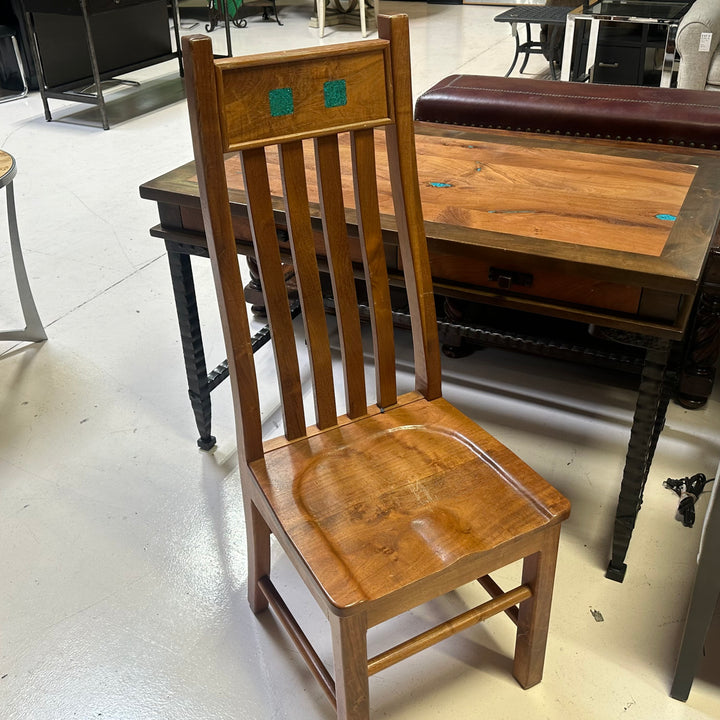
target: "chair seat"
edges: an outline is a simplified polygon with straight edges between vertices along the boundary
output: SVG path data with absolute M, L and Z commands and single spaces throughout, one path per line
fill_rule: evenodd
M 569 514 L 569 502 L 501 444 L 442 399 L 428 401 L 416 395 L 410 402 L 274 449 L 250 467 L 262 491 L 270 501 L 291 542 L 303 558 L 313 558 L 311 572 L 332 605 L 344 609 L 394 593 L 462 561 L 512 541 L 516 537 L 561 521 Z M 501 470 L 511 468 L 512 476 Z

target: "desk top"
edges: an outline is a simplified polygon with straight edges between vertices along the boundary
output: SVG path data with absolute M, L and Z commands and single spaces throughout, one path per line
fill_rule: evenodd
M 696 165 L 648 159 L 524 146 L 502 145 L 479 138 L 472 139 L 417 134 L 416 139 L 419 178 L 425 222 L 443 226 L 432 230 L 433 237 L 450 237 L 470 243 L 484 242 L 476 232 L 464 238 L 455 229 L 479 230 L 626 253 L 630 235 L 634 254 L 657 257 L 663 254 L 672 229 L 697 172 Z M 378 187 L 381 213 L 391 216 L 394 212 L 384 144 L 378 141 Z M 314 171 L 314 154 L 311 142 L 304 143 L 310 203 L 320 204 Z M 278 198 L 283 195 L 277 150 L 268 149 L 271 193 Z M 230 189 L 244 190 L 240 159 L 236 156 L 225 161 Z M 347 172 L 343 177 L 343 193 L 347 208 L 354 208 L 352 176 Z M 347 168 L 351 163 L 349 138 L 345 135 L 340 138 L 341 164 Z
M 465 257 L 481 252 L 508 265 L 522 261 L 534 270 L 550 269 L 557 276 L 582 274 L 585 278 L 694 298 L 720 212 L 720 159 L 689 155 L 626 144 L 479 130 L 462 131 L 455 127 L 419 123 L 416 140 L 423 209 L 431 251 L 441 244 L 443 252 Z M 194 167 L 191 163 L 141 186 L 142 197 L 197 208 L 199 201 Z M 386 158 L 378 151 L 378 182 L 384 227 L 391 243 L 394 224 Z M 227 158 L 228 181 L 235 213 L 246 214 L 238 158 Z M 349 225 L 354 222 L 352 189 L 344 188 Z M 279 175 L 271 171 L 272 188 L 280 196 Z M 279 196 L 275 207 L 280 225 L 283 219 L 283 201 Z M 314 177 L 312 154 L 306 156 L 309 178 Z M 344 146 L 345 162 L 349 162 L 349 147 Z

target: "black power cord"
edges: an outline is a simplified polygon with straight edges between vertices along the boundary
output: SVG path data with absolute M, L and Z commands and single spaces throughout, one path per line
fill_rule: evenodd
M 697 473 L 691 477 L 687 477 L 679 479 L 673 479 L 669 478 L 663 482 L 664 487 L 672 490 L 679 496 L 680 500 L 678 506 L 678 515 L 685 527 L 693 527 L 695 520 L 695 504 L 708 483 L 713 482 L 715 478 L 708 480 L 703 473 Z

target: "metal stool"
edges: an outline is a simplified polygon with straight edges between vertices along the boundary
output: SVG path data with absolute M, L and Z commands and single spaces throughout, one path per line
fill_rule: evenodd
M 0 102 L 5 102 L 21 98 L 28 94 L 28 86 L 24 71 L 21 57 L 17 41 L 14 30 L 10 27 L 5 25 L 0 25 L 0 52 L 2 52 L 2 45 L 9 42 L 10 48 L 14 54 L 17 65 L 18 73 L 22 85 L 22 89 L 9 95 L 0 95 Z M 3 70 L 3 75 L 10 75 L 9 71 L 7 73 Z M 2 68 L 2 63 L 0 60 L 0 68 Z
M 20 301 L 26 327 L 22 330 L 13 330 L 0 332 L 0 340 L 16 340 L 36 342 L 46 340 L 47 337 L 35 305 L 28 280 L 21 249 L 19 237 L 14 199 L 13 180 L 16 174 L 16 165 L 14 157 L 0 149 L 0 187 L 5 187 L 6 193 L 10 242 L 12 259 Z

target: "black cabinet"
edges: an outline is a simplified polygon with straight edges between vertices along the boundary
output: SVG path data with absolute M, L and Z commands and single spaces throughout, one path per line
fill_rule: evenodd
M 599 30 L 593 81 L 597 83 L 637 85 L 658 85 L 660 80 L 660 68 L 667 38 L 667 27 L 663 25 L 638 24 L 603 22 Z M 578 51 L 573 53 L 575 60 L 574 76 L 579 77 L 586 66 L 590 24 L 582 23 L 581 27 L 582 31 L 576 39 L 579 43 Z
M 125 7 L 119 6 L 116 11 L 91 14 L 89 18 L 97 59 L 98 68 L 101 78 L 111 77 L 161 59 L 174 58 L 170 38 L 167 7 L 164 0 Z M 36 40 L 46 85 L 56 89 L 74 85 L 93 83 L 92 63 L 83 18 L 79 16 L 38 13 L 34 18 Z
M 104 129 L 108 129 L 102 87 L 102 81 L 177 57 L 182 75 L 182 60 L 179 48 L 179 29 L 177 0 L 171 2 L 175 40 L 175 50 L 172 43 L 167 0 L 23 0 L 28 35 L 31 41 L 38 81 L 47 120 L 52 120 L 47 100 L 53 97 L 99 105 Z
M 587 79 L 586 70 L 592 23 L 598 22 L 597 44 L 592 79 L 596 83 L 639 85 L 660 85 L 664 56 L 669 36 L 674 37 L 674 31 L 682 16 L 692 4 L 692 0 L 599 0 L 588 4 L 574 23 L 571 75 L 572 79 L 580 80 Z
M 642 52 L 640 48 L 617 45 L 604 44 L 599 42 L 597 49 L 594 79 L 596 83 L 638 85 L 644 84 L 643 64 L 641 60 Z

